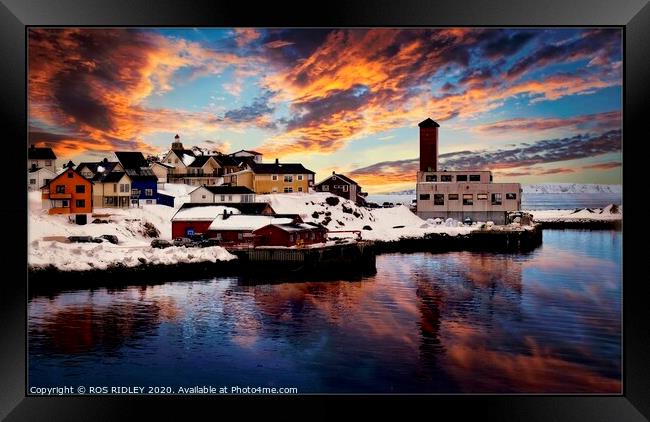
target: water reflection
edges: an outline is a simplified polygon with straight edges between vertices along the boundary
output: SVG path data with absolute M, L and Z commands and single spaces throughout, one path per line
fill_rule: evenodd
M 220 382 L 268 386 L 291 385 L 303 392 L 584 392 L 615 393 L 620 391 L 620 232 L 548 232 L 544 232 L 544 246 L 530 255 L 471 253 L 384 255 L 377 258 L 378 274 L 359 281 L 307 282 L 251 285 L 232 278 L 132 287 L 126 289 L 64 292 L 51 297 L 34 297 L 30 302 L 30 381 L 31 385 L 60 384 L 92 379 L 119 386 L 125 383 L 185 385 Z

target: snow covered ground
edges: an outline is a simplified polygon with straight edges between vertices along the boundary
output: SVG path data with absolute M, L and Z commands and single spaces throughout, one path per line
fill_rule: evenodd
M 220 247 L 198 248 L 177 248 L 155 249 L 150 246 L 152 238 L 147 234 L 153 227 L 159 231 L 159 238 L 171 240 L 171 218 L 177 210 L 163 205 L 145 205 L 140 208 L 116 209 L 95 208 L 91 222 L 95 218 L 109 222 L 100 224 L 77 225 L 69 221 L 67 215 L 48 215 L 46 210 L 41 207 L 40 191 L 28 192 L 28 220 L 29 264 L 35 267 L 46 266 L 52 264 L 62 270 L 85 270 L 93 268 L 103 269 L 112 264 L 120 263 L 127 266 L 132 266 L 144 263 L 165 264 L 187 262 L 196 262 L 234 259 L 235 257 Z M 97 237 L 103 235 L 116 235 L 119 243 L 115 245 L 107 242 L 101 243 L 66 243 L 67 236 L 90 236 Z
M 590 208 L 566 210 L 537 210 L 525 211 L 532 214 L 535 222 L 580 222 L 603 221 L 612 221 L 621 220 L 623 211 L 622 206 L 618 206 L 610 204 L 607 207 L 594 209 Z
M 404 206 L 398 206 L 391 208 L 368 209 L 358 207 L 351 201 L 336 197 L 340 201 L 335 205 L 330 205 L 325 201 L 332 194 L 324 193 L 293 193 L 287 194 L 258 195 L 258 200 L 269 201 L 273 209 L 278 213 L 298 213 L 305 222 L 312 222 L 324 224 L 330 232 L 329 238 L 356 236 L 352 233 L 336 233 L 336 231 L 361 231 L 362 238 L 368 240 L 394 241 L 403 238 L 421 237 L 429 233 L 445 233 L 453 236 L 467 233 L 478 229 L 478 225 L 466 226 L 454 221 L 436 223 L 432 220 L 426 221 L 421 219 Z

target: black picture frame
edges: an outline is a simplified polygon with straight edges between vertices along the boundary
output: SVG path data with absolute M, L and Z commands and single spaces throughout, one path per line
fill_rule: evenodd
M 624 132 L 629 140 L 633 133 L 648 135 L 641 129 L 642 113 L 648 110 L 648 82 L 650 78 L 650 60 L 646 52 L 650 46 L 650 6 L 646 0 L 619 2 L 608 0 L 545 1 L 517 0 L 483 2 L 458 0 L 443 3 L 420 0 L 303 3 L 297 5 L 273 2 L 150 0 L 0 0 L 0 39 L 2 55 L 0 62 L 0 106 L 2 113 L 6 176 L 22 174 L 27 135 L 26 106 L 26 27 L 31 26 L 270 26 L 277 27 L 406 26 L 618 26 L 624 27 Z M 311 416 L 294 408 L 296 397 L 131 397 L 46 397 L 25 397 L 26 363 L 27 243 L 25 229 L 27 197 L 23 181 L 4 185 L 6 203 L 0 214 L 11 234 L 11 247 L 5 256 L 1 290 L 0 321 L 2 342 L 0 366 L 0 418 L 8 420 L 75 420 L 80 419 L 113 420 L 154 408 L 167 419 L 186 418 L 190 410 L 202 407 L 214 416 L 218 416 L 226 404 L 243 412 L 254 409 L 270 417 L 277 411 L 282 418 Z M 400 396 L 398 404 L 392 396 L 299 396 L 321 416 L 349 415 L 344 409 L 351 407 L 362 410 L 366 418 L 373 414 L 404 416 L 412 412 L 464 419 L 471 415 L 481 419 L 543 421 L 579 420 L 602 421 L 641 421 L 650 419 L 650 306 L 646 304 L 647 280 L 636 277 L 624 284 L 624 348 L 624 393 L 619 396 L 487 395 L 442 395 Z M 631 172 L 636 140 L 630 140 L 624 149 L 624 179 Z M 627 200 L 626 220 L 635 221 L 638 215 L 629 183 L 623 187 Z M 633 255 L 625 253 L 624 272 L 631 275 Z M 638 233 L 628 232 L 623 245 L 634 244 Z

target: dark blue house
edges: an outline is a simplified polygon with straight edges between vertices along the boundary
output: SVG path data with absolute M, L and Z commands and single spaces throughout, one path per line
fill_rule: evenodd
M 151 169 L 148 163 L 141 152 L 115 152 L 117 159 L 124 168 L 131 181 L 131 205 L 156 204 L 158 196 L 157 187 L 157 178 Z

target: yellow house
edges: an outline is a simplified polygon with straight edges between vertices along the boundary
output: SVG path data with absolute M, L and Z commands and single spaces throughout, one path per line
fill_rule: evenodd
M 302 164 L 296 163 L 281 163 L 276 159 L 275 163 L 254 163 L 244 170 L 224 176 L 225 182 L 235 186 L 244 186 L 252 190 L 257 194 L 280 193 L 307 192 L 314 184 L 314 172 L 305 168 Z

